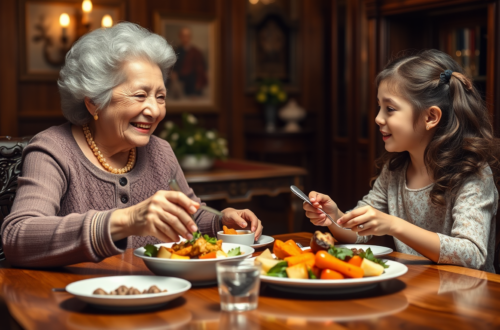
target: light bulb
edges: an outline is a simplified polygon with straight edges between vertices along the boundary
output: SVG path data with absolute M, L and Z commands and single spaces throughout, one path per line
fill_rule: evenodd
M 83 12 L 88 13 L 90 13 L 92 10 L 93 6 L 91 1 L 89 0 L 84 0 L 82 3 L 82 8 Z
M 63 13 L 62 15 L 61 13 L 59 20 L 61 27 L 65 28 L 69 26 L 70 22 L 70 18 L 68 14 L 67 13 Z
M 113 20 L 111 16 L 110 15 L 106 15 L 102 17 L 101 26 L 104 27 L 109 27 L 113 26 Z

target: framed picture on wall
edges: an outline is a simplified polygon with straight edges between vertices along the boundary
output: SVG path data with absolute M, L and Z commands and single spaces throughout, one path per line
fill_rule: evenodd
M 167 96 L 166 105 L 168 111 L 179 112 L 217 112 L 219 108 L 219 78 L 219 43 L 218 22 L 214 17 L 182 16 L 155 12 L 155 32 L 164 37 L 173 48 L 177 57 L 177 61 L 169 74 L 169 78 L 167 82 Z
M 20 44 L 21 55 L 20 62 L 20 81 L 56 81 L 59 76 L 59 70 L 64 64 L 65 55 L 75 41 L 86 33 L 100 27 L 104 24 L 114 24 L 125 19 L 125 0 L 92 0 L 92 6 L 88 12 L 83 12 L 81 0 L 59 0 L 55 1 L 39 0 L 20 0 L 19 4 Z

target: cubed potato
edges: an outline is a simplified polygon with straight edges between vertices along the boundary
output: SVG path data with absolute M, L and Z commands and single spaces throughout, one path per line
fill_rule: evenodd
M 367 259 L 363 259 L 363 260 L 360 267 L 363 269 L 364 273 L 364 277 L 371 276 L 377 276 L 381 275 L 384 271 L 384 267 L 381 265 Z
M 222 250 L 218 250 L 216 253 L 216 258 L 226 258 L 228 257 L 226 253 Z
M 305 263 L 301 263 L 291 267 L 286 268 L 287 275 L 289 278 L 298 279 L 307 279 L 309 278 L 306 264 Z
M 172 253 L 171 259 L 187 260 L 191 258 L 188 256 L 184 256 L 178 255 L 174 253 L 173 255 Z
M 173 254 L 169 251 L 168 251 L 166 247 L 162 246 L 161 246 L 158 251 L 157 256 L 159 258 L 161 258 L 170 259 L 172 255 Z
M 268 249 L 267 249 L 259 255 L 258 258 L 273 259 L 275 259 L 272 255 L 271 251 Z
M 279 260 L 273 259 L 269 259 L 257 257 L 255 260 L 256 263 L 260 263 L 261 265 L 261 273 L 263 274 L 267 274 L 268 271 L 278 263 L 281 261 Z

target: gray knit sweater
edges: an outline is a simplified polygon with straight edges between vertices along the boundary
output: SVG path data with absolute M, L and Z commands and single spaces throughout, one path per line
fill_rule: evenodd
M 83 262 L 97 262 L 107 257 L 121 253 L 127 248 L 135 248 L 149 243 L 154 244 L 161 242 L 152 236 L 144 237 L 134 236 L 115 242 L 111 240 L 109 221 L 111 213 L 116 209 L 130 207 L 150 197 L 159 190 L 169 190 L 168 181 L 175 175 L 181 189 L 192 200 L 200 202 L 188 185 L 177 160 L 169 144 L 153 135 L 146 146 L 138 148 L 136 166 L 127 174 L 113 174 L 99 169 L 85 156 L 73 137 L 70 123 L 59 126 L 50 128 L 36 135 L 24 150 L 22 175 L 18 180 L 18 190 L 11 213 L 6 217 L 1 229 L 5 255 L 11 264 L 23 267 L 46 267 L 61 266 Z M 198 211 L 195 215 L 195 220 L 201 232 L 214 236 L 221 229 L 220 219 L 204 211 Z

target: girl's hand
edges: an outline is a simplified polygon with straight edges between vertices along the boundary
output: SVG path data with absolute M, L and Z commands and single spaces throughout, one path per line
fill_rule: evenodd
M 314 190 L 309 193 L 309 198 L 313 206 L 310 205 L 304 201 L 303 208 L 306 212 L 306 215 L 314 225 L 319 226 L 328 226 L 332 224 L 332 221 L 325 216 L 318 208 L 322 209 L 334 219 L 337 219 L 338 215 L 338 209 L 337 205 L 329 196 L 315 192 Z
M 337 220 L 337 223 L 344 228 L 351 228 L 353 232 L 357 232 L 359 236 L 373 235 L 377 236 L 388 235 L 392 235 L 393 229 L 395 222 L 395 218 L 370 206 L 364 206 L 345 214 Z
M 153 236 L 165 242 L 177 242 L 179 239 L 179 235 L 187 239 L 192 239 L 192 233 L 199 230 L 190 215 L 195 213 L 199 207 L 199 204 L 191 200 L 183 192 L 169 191 L 158 191 L 154 195 L 142 202 L 123 210 L 126 212 L 125 225 L 128 229 L 128 235 Z
M 249 229 L 253 232 L 255 232 L 255 240 L 258 240 L 262 233 L 263 227 L 260 220 L 256 216 L 253 212 L 247 209 L 243 210 L 238 210 L 231 208 L 227 208 L 222 211 L 223 215 L 222 224 L 229 228 L 240 229 Z M 248 227 L 250 223 L 250 229 Z

